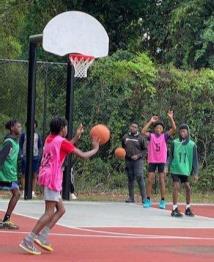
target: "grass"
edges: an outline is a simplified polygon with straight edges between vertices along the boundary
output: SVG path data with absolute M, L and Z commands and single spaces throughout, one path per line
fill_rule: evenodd
M 124 202 L 124 201 L 127 197 L 127 193 L 116 192 L 112 192 L 90 193 L 80 192 L 82 193 L 78 193 L 78 200 L 83 201 L 113 201 Z M 210 191 L 210 193 L 203 194 L 199 193 L 193 193 L 192 196 L 192 203 L 214 203 L 214 193 Z M 160 195 L 158 194 L 153 194 L 152 198 L 154 202 L 159 201 L 160 199 Z M 185 196 L 182 192 L 179 196 L 179 202 L 185 202 Z M 169 193 L 166 194 L 166 199 L 168 202 L 172 202 L 172 195 Z M 137 194 L 136 193 L 135 198 L 136 202 L 141 202 L 141 197 Z
M 127 190 L 125 189 L 117 189 L 119 190 L 114 190 L 103 192 L 101 191 L 93 192 L 90 190 L 82 192 L 78 192 L 78 200 L 81 201 L 104 201 L 123 202 L 127 197 Z M 214 203 L 214 193 L 212 192 L 203 193 L 195 192 L 193 190 L 192 197 L 192 202 L 195 203 Z M 0 199 L 9 199 L 10 197 L 10 192 L 6 191 L 0 191 Z M 184 190 L 182 190 L 179 196 L 179 202 L 185 202 L 185 194 Z M 155 194 L 153 194 L 152 198 L 154 202 L 159 201 L 160 197 L 159 193 Z M 172 202 L 172 194 L 173 193 L 169 192 L 166 195 L 166 199 L 168 202 Z M 141 199 L 139 194 L 137 190 L 136 189 L 135 199 L 137 202 L 141 202 Z M 39 192 L 38 197 L 38 199 L 42 199 L 42 196 Z

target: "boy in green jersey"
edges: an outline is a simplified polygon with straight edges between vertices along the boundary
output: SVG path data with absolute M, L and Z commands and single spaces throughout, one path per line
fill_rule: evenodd
M 17 163 L 19 152 L 19 137 L 21 133 L 22 128 L 20 123 L 16 120 L 11 120 L 6 123 L 5 128 L 9 130 L 9 134 L 5 138 L 2 147 L 0 151 L 0 189 L 6 190 L 10 190 L 12 194 L 11 198 L 9 202 L 7 210 L 3 219 L 0 225 L 1 228 L 14 229 L 18 229 L 17 225 L 11 222 L 10 218 L 13 211 L 20 197 L 20 193 L 18 184 L 17 179 L 18 181 L 17 172 Z
M 179 129 L 179 138 L 173 140 L 171 150 L 170 172 L 172 176 L 173 182 L 173 208 L 171 216 L 176 217 L 183 217 L 182 213 L 178 209 L 178 204 L 177 206 L 178 199 L 178 195 L 180 187 L 180 183 L 184 184 L 186 193 L 186 205 L 185 216 L 194 216 L 191 210 L 190 201 L 191 203 L 191 188 L 188 179 L 191 174 L 197 182 L 198 177 L 198 169 L 199 165 L 198 162 L 197 149 L 196 145 L 190 138 L 190 133 L 188 125 L 182 124 Z

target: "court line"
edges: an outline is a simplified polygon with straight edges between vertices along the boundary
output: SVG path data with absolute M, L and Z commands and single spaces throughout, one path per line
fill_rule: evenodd
M 159 227 L 148 227 L 130 226 L 104 226 L 101 228 L 137 228 L 154 229 L 191 229 L 214 229 L 213 227 L 171 227 L 167 228 Z M 77 227 L 63 224 L 63 223 L 60 222 L 56 224 L 59 226 L 61 226 L 66 228 L 79 230 L 84 231 L 88 231 L 96 233 L 102 233 L 108 234 L 109 231 L 94 230 L 96 229 L 94 228 L 100 228 L 100 226 L 89 226 Z M 38 217 L 30 216 L 31 215 L 22 214 L 18 212 L 14 212 L 14 214 L 24 217 L 29 218 L 34 220 L 38 220 Z M 124 233 L 115 232 L 111 232 L 111 234 L 122 234 Z M 1 208 L 0 211 L 3 211 Z M 202 218 L 204 218 L 203 216 Z
M 189 237 L 175 236 L 171 236 L 153 235 L 143 235 L 139 236 L 123 235 L 89 235 L 91 234 L 86 235 L 78 234 L 60 233 L 51 233 L 48 235 L 52 236 L 63 237 L 74 237 L 97 238 L 113 238 L 138 239 L 165 239 L 184 240 L 205 240 L 214 241 L 214 238 L 210 237 Z M 18 235 L 23 234 L 25 235 L 29 233 L 30 232 L 18 231 L 13 231 L 1 230 L 0 233 L 5 234 Z
M 84 228 L 70 226 L 64 225 L 61 223 L 56 224 L 66 228 L 88 232 L 99 234 L 99 235 L 91 235 L 73 234 L 53 233 L 50 234 L 56 234 L 64 236 L 68 236 L 70 235 L 78 237 L 84 237 L 82 236 L 91 237 L 95 237 L 100 238 L 98 237 L 121 238 L 131 238 L 138 239 L 136 238 L 159 239 L 184 239 L 192 240 L 190 239 L 201 240 L 214 240 L 214 238 L 200 237 L 187 237 L 177 236 L 159 235 L 155 235 L 135 234 L 125 233 L 120 232 L 116 232 L 100 230 L 91 229 L 83 227 Z M 32 216 L 26 215 L 24 215 L 16 212 L 14 213 L 20 216 L 30 218 L 34 220 L 38 219 Z M 18 234 L 22 232 L 18 231 L 20 232 L 8 231 L 0 231 L 1 232 L 16 233 Z M 30 232 L 25 232 L 25 234 L 29 233 Z M 171 228 L 174 229 L 179 229 L 177 228 Z M 117 227 L 112 227 L 115 228 L 119 228 Z M 187 228 L 182 228 L 185 229 L 189 229 Z M 104 235 L 100 235 L 101 234 L 106 234 Z M 121 228 L 125 228 L 125 227 L 121 227 Z M 161 228 L 157 228 L 155 229 L 159 229 Z M 207 228 L 203 228 L 201 229 L 205 229 Z M 199 228 L 197 227 L 198 228 L 193 228 L 195 229 Z M 127 227 L 127 228 L 131 228 L 129 227 Z

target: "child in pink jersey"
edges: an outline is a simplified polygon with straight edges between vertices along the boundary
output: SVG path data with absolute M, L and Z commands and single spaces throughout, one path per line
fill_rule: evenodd
M 62 166 L 66 156 L 71 153 L 72 153 L 84 159 L 87 159 L 96 154 L 99 148 L 99 142 L 95 140 L 92 141 L 93 149 L 87 152 L 83 152 L 79 149 L 74 146 L 74 145 L 79 139 L 83 131 L 82 125 L 78 128 L 75 137 L 70 141 L 65 138 L 67 134 L 67 121 L 62 118 L 56 117 L 51 121 L 50 126 L 50 135 L 46 139 L 43 151 L 43 155 L 40 169 L 39 174 L 38 182 L 44 189 L 45 212 L 38 221 L 30 234 L 26 236 L 20 244 L 20 247 L 29 253 L 36 255 L 42 254 L 39 250 L 35 248 L 34 243 L 35 243 L 42 248 L 48 251 L 53 251 L 53 247 L 49 244 L 47 239 L 49 231 L 50 231 L 65 212 L 65 209 L 61 198 L 62 182 L 63 177 Z
M 159 205 L 159 208 L 164 209 L 166 208 L 165 195 L 165 173 L 164 171 L 167 160 L 167 143 L 169 138 L 175 133 L 176 127 L 175 122 L 173 118 L 173 111 L 169 111 L 168 116 L 172 124 L 172 128 L 168 131 L 164 133 L 164 126 L 162 122 L 160 122 L 158 116 L 153 116 L 150 120 L 144 127 L 142 130 L 142 134 L 144 134 L 148 139 L 148 167 L 147 190 L 147 198 L 144 203 L 144 207 L 147 208 L 152 206 L 151 195 L 153 182 L 156 170 L 158 171 L 160 184 L 161 198 Z M 147 131 L 152 124 L 155 131 L 151 133 Z

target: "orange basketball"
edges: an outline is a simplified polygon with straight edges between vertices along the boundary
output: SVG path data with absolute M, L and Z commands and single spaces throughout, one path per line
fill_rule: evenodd
M 95 137 L 99 139 L 100 143 L 99 141 L 100 145 L 106 144 L 109 141 L 110 137 L 110 131 L 107 126 L 106 126 L 102 124 L 97 124 L 99 125 L 96 125 L 92 128 L 90 132 L 90 136 L 91 138 Z
M 121 159 L 125 159 L 126 153 L 125 149 L 121 147 L 119 147 L 115 149 L 115 154 L 116 158 Z

